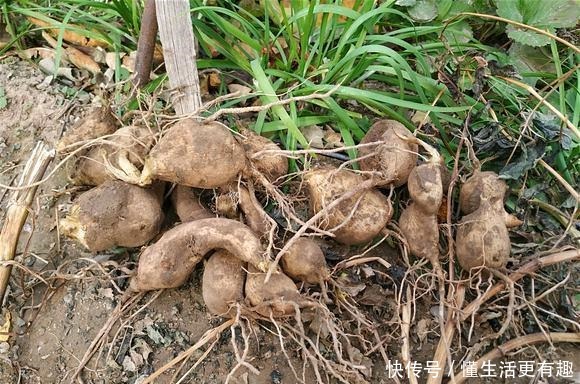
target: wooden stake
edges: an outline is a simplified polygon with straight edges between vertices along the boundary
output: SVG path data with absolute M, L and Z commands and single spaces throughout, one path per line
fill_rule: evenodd
M 136 58 L 134 83 L 137 87 L 141 88 L 149 82 L 152 64 L 155 48 L 155 44 L 158 27 L 156 15 L 156 4 L 155 0 L 147 0 L 143 11 L 140 34 L 138 42 L 137 54 Z
M 174 93 L 173 100 L 174 108 L 178 115 L 192 114 L 200 109 L 202 105 L 196 59 L 196 44 L 190 12 L 188 0 L 165 0 L 156 2 L 157 17 L 159 32 L 163 49 L 165 64 L 169 78 L 169 85 Z
M 45 143 L 39 142 L 34 149 L 21 175 L 17 186 L 21 188 L 14 190 L 10 197 L 7 207 L 7 211 L 2 229 L 0 233 L 0 262 L 9 261 L 13 260 L 15 255 L 20 233 L 28 215 L 35 194 L 38 186 L 27 188 L 25 187 L 42 179 L 49 164 L 55 155 L 55 150 L 49 150 Z M 4 265 L 0 267 L 0 303 L 3 303 L 12 268 L 12 265 Z

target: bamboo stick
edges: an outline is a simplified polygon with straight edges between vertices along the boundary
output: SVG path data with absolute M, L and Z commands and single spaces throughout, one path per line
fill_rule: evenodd
M 0 236 L 0 263 L 14 259 L 20 234 L 27 217 L 38 186 L 34 186 L 29 188 L 19 189 L 13 191 L 8 202 L 6 215 Z M 17 185 L 22 188 L 41 180 L 49 164 L 54 157 L 56 151 L 50 150 L 43 142 L 38 142 L 33 151 L 20 177 Z M 12 265 L 0 265 L 0 303 L 3 303 L 12 268 Z

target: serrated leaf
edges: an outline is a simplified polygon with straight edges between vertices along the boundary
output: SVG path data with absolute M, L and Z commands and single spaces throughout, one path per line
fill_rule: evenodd
M 575 26 L 577 21 L 580 17 L 580 0 L 553 0 L 549 1 L 541 0 L 496 0 L 497 10 L 498 15 L 504 18 L 545 30 L 552 31 L 556 28 L 565 28 Z M 529 30 L 509 25 L 507 29 L 508 36 L 515 41 L 524 44 L 534 46 L 542 46 L 550 43 L 550 38 L 546 36 L 532 32 Z
M 433 20 L 437 17 L 438 13 L 437 7 L 436 7 L 435 3 L 429 0 L 418 0 L 416 4 L 413 7 L 409 8 L 408 13 L 410 17 L 416 21 L 423 22 L 427 22 Z
M 553 59 L 549 50 L 517 43 L 513 43 L 508 52 L 512 62 L 520 74 L 527 72 L 537 72 L 556 73 L 556 68 L 554 64 Z M 529 86 L 534 86 L 540 77 L 525 76 L 523 79 Z

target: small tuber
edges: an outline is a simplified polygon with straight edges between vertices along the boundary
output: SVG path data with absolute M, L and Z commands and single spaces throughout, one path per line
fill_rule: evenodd
M 318 244 L 313 240 L 307 237 L 303 237 L 297 239 L 283 255 L 281 259 L 282 270 L 290 277 L 296 280 L 314 285 L 321 284 L 328 279 L 330 275 L 324 254 Z
M 186 186 L 176 185 L 171 194 L 171 201 L 181 222 L 183 223 L 196 220 L 215 217 L 215 215 L 201 203 L 199 196 L 194 189 Z

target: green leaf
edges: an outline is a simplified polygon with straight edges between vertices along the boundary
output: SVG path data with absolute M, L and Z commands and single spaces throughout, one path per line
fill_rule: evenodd
M 410 17 L 416 21 L 423 22 L 427 22 L 433 20 L 437 17 L 438 13 L 437 7 L 433 1 L 429 0 L 419 0 L 413 7 L 409 8 L 408 12 Z
M 523 73 L 555 73 L 556 69 L 550 52 L 542 48 L 533 47 L 517 43 L 513 43 L 508 52 L 511 61 L 521 76 Z M 536 82 L 541 78 L 541 75 L 536 76 L 528 75 L 522 78 L 525 82 L 531 86 L 535 86 Z
M 504 18 L 532 26 L 544 30 L 552 31 L 556 28 L 565 28 L 575 26 L 577 21 L 580 16 L 580 0 L 497 0 L 496 2 L 498 15 Z M 534 46 L 543 46 L 549 44 L 550 38 L 546 36 L 521 28 L 510 25 L 507 28 L 508 36 L 515 41 L 524 44 Z
M 395 3 L 395 5 L 406 7 L 416 6 L 415 5 L 417 1 L 418 0 L 397 0 Z

